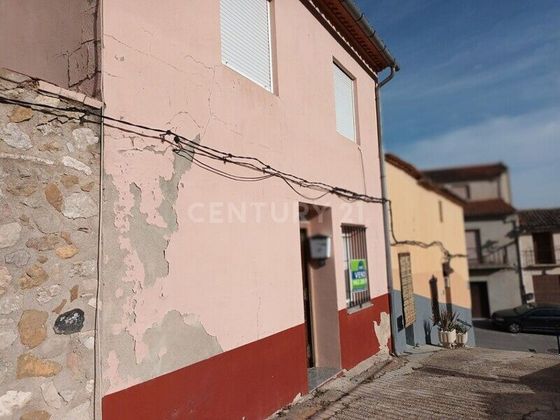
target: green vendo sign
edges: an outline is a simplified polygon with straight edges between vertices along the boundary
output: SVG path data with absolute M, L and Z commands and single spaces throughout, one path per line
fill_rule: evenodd
M 350 266 L 351 288 L 352 292 L 359 292 L 367 290 L 367 265 L 365 259 L 350 259 Z

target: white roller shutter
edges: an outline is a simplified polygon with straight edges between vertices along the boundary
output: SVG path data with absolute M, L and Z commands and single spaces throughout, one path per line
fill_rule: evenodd
M 339 133 L 354 141 L 356 140 L 354 98 L 354 82 L 350 76 L 337 65 L 333 63 L 334 73 L 335 103 L 336 109 L 336 126 Z
M 221 30 L 221 42 L 222 62 L 226 65 L 270 91 L 272 91 L 270 40 L 269 0 L 220 0 Z

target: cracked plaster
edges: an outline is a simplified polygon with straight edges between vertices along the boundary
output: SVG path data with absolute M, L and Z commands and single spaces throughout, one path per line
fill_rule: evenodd
M 107 228 L 104 232 L 104 243 L 117 247 L 109 251 L 104 247 L 104 277 L 113 279 L 110 283 L 104 281 L 104 294 L 114 303 L 104 309 L 103 316 L 110 330 L 104 338 L 104 345 L 111 349 L 104 361 L 104 389 L 111 392 L 151 378 L 214 355 L 222 351 L 216 338 L 208 334 L 198 319 L 192 314 L 181 315 L 178 311 L 166 307 L 159 282 L 164 282 L 169 273 L 169 264 L 165 254 L 171 235 L 178 229 L 177 216 L 174 208 L 179 192 L 182 177 L 190 168 L 191 162 L 174 154 L 170 148 L 157 148 L 144 139 L 136 137 L 129 144 L 134 148 L 122 152 L 128 159 L 118 161 L 120 168 L 112 167 L 105 175 L 105 219 Z M 143 165 L 134 165 L 147 160 L 158 160 L 169 170 L 162 173 L 146 172 Z M 169 352 L 168 349 L 181 347 L 183 352 Z

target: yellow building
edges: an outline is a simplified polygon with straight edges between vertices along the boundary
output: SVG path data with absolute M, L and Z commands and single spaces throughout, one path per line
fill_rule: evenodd
M 387 154 L 385 158 L 388 196 L 391 201 L 392 217 L 391 253 L 393 288 L 392 298 L 393 314 L 396 320 L 396 330 L 394 336 L 396 351 L 401 352 L 406 349 L 406 345 L 427 344 L 438 344 L 437 328 L 433 327 L 433 318 L 443 310 L 452 310 L 458 313 L 459 320 L 472 324 L 471 306 L 463 213 L 463 201 L 449 191 L 430 182 L 412 165 L 391 154 Z M 469 345 L 474 345 L 474 333 L 471 329 L 469 333 Z

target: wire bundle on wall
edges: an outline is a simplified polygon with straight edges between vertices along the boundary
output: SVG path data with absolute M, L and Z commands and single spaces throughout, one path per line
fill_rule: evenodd
M 390 229 L 393 242 L 392 246 L 403 245 L 418 246 L 422 248 L 439 247 L 444 255 L 446 261 L 458 257 L 467 257 L 462 254 L 451 254 L 440 240 L 428 243 L 414 240 L 397 240 L 394 230 L 391 201 L 387 199 L 354 192 L 347 189 L 315 181 L 310 181 L 296 175 L 279 170 L 254 157 L 237 155 L 204 145 L 170 130 L 152 127 L 109 116 L 75 107 L 60 107 L 24 101 L 0 96 L 0 103 L 23 106 L 45 113 L 56 115 L 58 111 L 67 114 L 66 118 L 99 124 L 103 121 L 109 121 L 108 126 L 143 136 L 157 139 L 172 146 L 174 153 L 189 160 L 198 167 L 205 170 L 228 179 L 240 182 L 252 182 L 263 181 L 273 177 L 281 179 L 296 193 L 303 198 L 314 201 L 331 194 L 349 202 L 359 201 L 377 204 L 388 204 L 389 208 Z M 228 163 L 261 173 L 257 176 L 243 176 L 230 173 L 202 161 L 201 158 L 218 161 L 226 164 Z M 296 187 L 311 189 L 321 192 L 319 196 L 311 197 L 300 192 Z M 141 130 L 150 132 L 155 134 L 151 135 L 133 130 Z M 92 117 L 100 120 L 86 119 Z M 79 117 L 74 115 L 79 113 Z
M 281 171 L 254 157 L 237 155 L 219 150 L 196 142 L 171 130 L 151 127 L 93 112 L 73 107 L 64 108 L 3 97 L 0 97 L 0 103 L 24 106 L 41 111 L 62 112 L 71 114 L 80 113 L 81 117 L 70 115 L 66 118 L 89 122 L 100 123 L 96 121 L 86 120 L 90 116 L 122 125 L 134 129 L 138 129 L 154 133 L 164 142 L 173 146 L 174 152 L 181 156 L 191 159 L 197 166 L 221 176 L 237 181 L 247 182 L 260 181 L 273 177 L 280 178 L 297 193 L 307 199 L 316 200 L 328 194 L 337 196 L 347 201 L 360 201 L 381 204 L 388 200 L 354 192 L 344 188 L 330 185 L 322 182 L 310 181 L 296 175 Z M 194 156 L 207 158 L 243 167 L 263 174 L 255 177 L 249 177 L 232 174 L 211 166 Z M 296 186 L 321 191 L 322 195 L 315 197 L 305 196 L 295 189 Z M 146 133 L 136 133 L 144 136 Z

